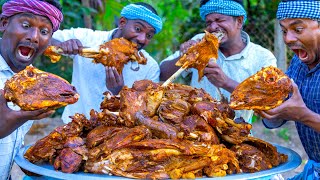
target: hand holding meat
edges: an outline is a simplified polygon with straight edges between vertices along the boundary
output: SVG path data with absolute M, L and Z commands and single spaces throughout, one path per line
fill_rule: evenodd
M 118 73 L 118 71 L 113 67 L 106 67 L 106 83 L 107 89 L 111 91 L 114 94 L 118 94 L 120 90 L 121 90 L 124 85 L 123 75 Z
M 32 110 L 45 109 L 54 109 L 71 104 L 77 102 L 79 95 L 76 91 L 75 87 L 71 86 L 67 81 L 60 77 L 50 73 L 44 72 L 31 66 L 27 66 L 24 70 L 16 74 L 10 79 L 5 83 L 4 92 L 5 90 L 5 97 L 8 101 L 12 101 L 13 103 L 18 105 L 22 110 L 26 110 L 28 111 Z
M 187 41 L 180 45 L 180 52 L 183 54 L 185 54 L 189 48 L 193 46 L 199 42 L 200 41 L 190 40 L 188 41 Z
M 189 41 L 183 44 L 181 48 L 182 52 L 186 51 L 185 52 L 180 59 L 176 62 L 175 66 L 180 66 L 185 69 L 190 68 L 196 68 L 198 71 L 198 76 L 199 76 L 198 80 L 200 81 L 203 76 L 204 71 L 203 73 L 205 67 L 206 67 L 209 62 L 210 59 L 217 59 L 218 55 L 219 41 L 219 39 L 221 39 L 223 35 L 222 33 L 218 33 L 215 35 L 205 31 L 205 35 L 200 42 L 193 41 Z
M 204 69 L 204 74 L 208 79 L 214 86 L 219 87 L 226 89 L 228 89 L 228 88 L 234 81 L 227 76 L 222 70 L 219 66 L 218 64 L 213 61 L 211 61 L 207 64 L 209 65 Z
M 298 121 L 307 125 L 311 126 L 310 118 L 311 119 L 316 119 L 311 116 L 314 115 L 318 116 L 309 109 L 304 102 L 302 98 L 298 88 L 296 84 L 292 81 L 293 92 L 291 97 L 276 108 L 268 110 L 269 111 L 261 111 L 260 114 L 261 115 L 270 121 L 276 121 L 280 119 Z M 319 131 L 320 131 L 320 126 L 314 125 L 312 127 Z
M 22 111 L 24 110 L 17 111 L 10 109 L 7 104 L 7 101 L 4 96 L 4 91 L 0 89 L 0 126 L 2 127 L 0 131 L 0 138 L 2 138 L 6 136 L 16 129 L 16 127 L 18 127 L 24 123 L 28 120 L 38 120 L 49 116 L 53 114 L 54 110 L 43 109 L 31 111 Z
M 62 42 L 60 42 L 54 45 L 62 49 L 63 50 L 63 54 L 72 55 L 80 54 L 82 52 L 83 46 L 81 42 L 77 39 L 72 39 Z M 50 47 L 51 46 L 47 47 L 50 48 Z
M 44 54 L 50 58 L 52 62 L 55 62 L 61 58 L 59 58 L 60 54 L 78 54 L 84 57 L 93 58 L 93 63 L 100 63 L 104 65 L 104 66 L 115 67 L 120 75 L 122 74 L 122 70 L 125 64 L 131 61 L 136 61 L 140 64 L 146 64 L 147 60 L 142 53 L 143 52 L 138 52 L 137 44 L 130 41 L 124 38 L 115 38 L 103 44 L 99 45 L 99 47 L 91 48 L 84 48 L 79 40 L 73 39 L 66 41 L 62 43 L 57 43 L 56 46 L 49 46 Z

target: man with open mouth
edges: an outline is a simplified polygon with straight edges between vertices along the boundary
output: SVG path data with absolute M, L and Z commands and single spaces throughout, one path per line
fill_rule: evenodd
M 205 22 L 205 30 L 211 33 L 222 32 L 224 35 L 219 44 L 218 58 L 215 63 L 212 60 L 204 70 L 204 77 L 198 82 L 198 69 L 192 68 L 182 73 L 182 76 L 187 77 L 187 75 L 191 75 L 191 80 L 190 85 L 197 88 L 201 88 L 205 90 L 214 98 L 220 100 L 220 95 L 216 88 L 221 88 L 221 94 L 225 97 L 229 99 L 232 92 L 238 84 L 261 69 L 262 67 L 273 66 L 277 66 L 275 56 L 267 49 L 250 41 L 249 35 L 243 30 L 243 26 L 247 18 L 247 14 L 243 5 L 243 0 L 200 0 L 200 16 Z M 204 33 L 195 35 L 192 39 L 185 42 L 180 45 L 180 50 L 169 56 L 160 63 L 160 80 L 164 81 L 170 77 L 173 73 L 177 71 L 179 67 L 175 66 L 176 61 L 192 46 L 198 41 L 203 38 Z M 246 121 L 250 123 L 254 112 L 250 110 L 236 110 L 236 117 L 241 117 Z
M 100 112 L 100 104 L 104 97 L 103 93 L 108 91 L 115 95 L 119 93 L 124 86 L 132 87 L 133 83 L 138 80 L 147 79 L 155 82 L 159 82 L 159 78 L 160 70 L 157 62 L 144 49 L 162 29 L 162 20 L 155 9 L 149 4 L 141 2 L 125 5 L 120 14 L 121 16 L 118 23 L 118 27 L 109 31 L 105 31 L 93 30 L 85 28 L 75 28 L 60 30 L 54 33 L 52 44 L 57 46 L 63 49 L 64 54 L 72 55 L 73 65 L 72 82 L 81 96 L 77 103 L 71 105 L 66 107 L 62 115 L 62 119 L 65 124 L 71 121 L 70 117 L 77 113 L 85 114 L 86 117 L 90 117 L 91 108 Z M 110 67 L 99 64 L 92 63 L 92 58 L 86 58 L 79 55 L 83 47 L 96 47 L 117 38 L 123 38 L 137 44 L 137 48 L 148 61 L 145 65 L 139 65 L 135 62 L 130 62 L 124 65 L 122 73 L 118 73 L 115 67 Z
M 274 128 L 279 127 L 289 120 L 295 121 L 296 127 L 303 146 L 309 158 L 308 162 L 305 166 L 303 172 L 291 179 L 320 179 L 320 62 L 320 1 L 316 0 L 282 0 L 278 6 L 277 15 L 283 34 L 284 41 L 287 45 L 295 54 L 286 73 L 292 80 L 293 88 L 293 92 L 289 99 L 279 106 L 266 112 L 261 113 L 266 119 L 262 120 L 267 128 Z
M 45 109 L 32 111 L 23 111 L 18 109 L 18 106 L 13 106 L 13 104 L 6 101 L 3 90 L 5 82 L 15 74 L 23 70 L 34 61 L 37 57 L 43 53 L 51 39 L 54 31 L 58 30 L 63 18 L 59 1 L 53 0 L 10 0 L 3 4 L 2 9 L 2 13 L 0 19 L 0 30 L 2 33 L 2 37 L 0 41 L 0 127 L 0 180 L 11 179 L 9 174 L 13 163 L 14 158 L 23 143 L 24 137 L 32 125 L 33 120 L 41 119 L 50 115 L 54 112 Z

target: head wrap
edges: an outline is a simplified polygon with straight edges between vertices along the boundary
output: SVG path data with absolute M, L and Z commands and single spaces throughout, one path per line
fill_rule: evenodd
M 244 16 L 244 21 L 242 22 L 245 22 L 247 17 L 247 14 L 243 6 L 240 4 L 232 0 L 210 0 L 204 5 L 200 7 L 200 15 L 203 20 L 205 20 L 205 18 L 208 14 L 215 13 L 231 16 Z
M 303 18 L 316 19 L 320 19 L 320 1 L 312 0 L 287 0 L 279 3 L 277 13 L 277 19 L 280 20 L 288 18 Z
M 47 17 L 51 22 L 53 26 L 53 31 L 54 31 L 58 30 L 63 19 L 63 16 L 60 10 L 54 6 L 46 2 L 37 0 L 11 0 L 2 5 L 2 16 L 9 17 L 19 13 L 23 13 L 27 12 Z
M 121 16 L 122 16 L 128 19 L 139 19 L 145 21 L 153 27 L 155 28 L 157 34 L 158 33 L 161 31 L 163 25 L 160 17 L 147 8 L 141 5 L 131 4 L 124 7 L 121 12 Z

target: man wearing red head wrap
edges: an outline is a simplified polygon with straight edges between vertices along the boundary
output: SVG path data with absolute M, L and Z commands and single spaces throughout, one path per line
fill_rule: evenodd
M 54 112 L 46 110 L 26 111 L 19 110 L 17 106 L 13 106 L 13 103 L 8 103 L 4 97 L 3 87 L 7 79 L 11 78 L 14 74 L 19 72 L 32 63 L 38 56 L 42 54 L 47 47 L 52 37 L 53 32 L 58 29 L 63 18 L 60 4 L 54 0 L 9 0 L 2 7 L 2 13 L 0 19 L 0 30 L 2 33 L 2 37 L 0 41 L 0 125 L 0 180 L 10 179 L 9 175 L 13 162 L 15 156 L 23 143 L 24 136 L 32 125 L 32 120 L 41 119 L 52 114 Z

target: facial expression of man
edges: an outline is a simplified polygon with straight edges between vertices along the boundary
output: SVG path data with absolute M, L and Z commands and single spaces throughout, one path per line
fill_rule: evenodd
M 119 28 L 122 32 L 122 37 L 126 38 L 126 39 L 135 43 L 138 45 L 138 49 L 140 50 L 147 46 L 153 37 L 155 33 L 155 29 L 149 24 L 146 22 L 142 20 L 128 20 L 124 18 L 122 18 L 120 19 Z
M 52 25 L 50 21 L 45 17 L 37 15 L 30 13 L 20 13 L 8 18 L 1 19 L 1 28 L 0 28 L 3 33 L 1 45 L 1 54 L 14 72 L 18 72 L 24 69 L 26 66 L 31 64 L 34 60 L 37 57 L 44 52 L 48 45 L 52 36 Z
M 244 17 L 236 17 L 224 15 L 223 14 L 211 13 L 213 14 L 208 14 L 205 21 L 206 25 L 206 30 L 211 33 L 220 31 L 224 33 L 225 36 L 222 39 L 220 43 L 220 47 L 227 46 L 233 42 L 235 38 L 235 37 L 239 35 L 242 28 L 243 18 Z
M 310 19 L 288 19 L 280 20 L 280 25 L 282 29 L 283 34 L 283 38 L 285 42 L 288 46 L 299 58 L 302 62 L 306 64 L 311 68 L 315 67 L 319 63 L 320 53 L 320 28 L 318 22 Z

